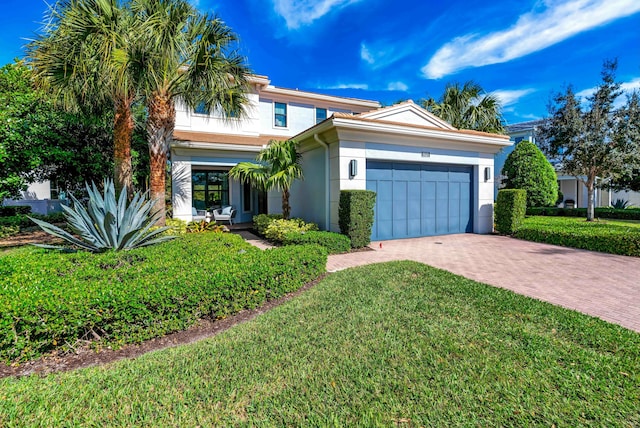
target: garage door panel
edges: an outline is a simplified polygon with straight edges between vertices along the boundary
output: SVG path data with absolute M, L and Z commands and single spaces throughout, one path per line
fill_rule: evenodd
M 367 161 L 367 188 L 376 191 L 378 195 L 376 202 L 374 224 L 372 239 L 387 239 L 467 232 L 472 231 L 472 212 L 471 208 L 472 186 L 471 167 L 461 166 L 413 164 L 397 162 Z

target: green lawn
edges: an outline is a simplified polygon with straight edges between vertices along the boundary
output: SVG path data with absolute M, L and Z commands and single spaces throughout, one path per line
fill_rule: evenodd
M 194 344 L 148 354 L 133 361 L 124 361 L 108 366 L 49 376 L 0 380 L 0 426 L 233 426 L 533 426 L 640 426 L 640 335 L 612 324 L 476 282 L 414 262 L 395 262 L 362 267 L 332 274 L 314 288 L 274 310 L 211 339 Z
M 517 238 L 533 241 L 603 252 L 607 253 L 640 257 L 640 221 L 628 220 L 618 220 L 606 219 L 588 222 L 584 218 L 574 217 L 539 216 L 529 216 L 525 220 L 523 225 L 513 234 Z

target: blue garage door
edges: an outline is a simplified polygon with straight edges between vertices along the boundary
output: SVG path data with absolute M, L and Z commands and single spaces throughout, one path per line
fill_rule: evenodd
M 469 232 L 473 232 L 472 203 L 472 166 L 431 165 L 393 162 L 367 161 L 367 189 L 377 192 L 372 240 L 382 240 Z

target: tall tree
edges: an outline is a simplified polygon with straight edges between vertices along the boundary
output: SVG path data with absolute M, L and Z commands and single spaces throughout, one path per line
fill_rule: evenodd
M 260 163 L 242 162 L 233 167 L 229 173 L 230 177 L 243 181 L 247 181 L 258 188 L 267 191 L 275 189 L 282 191 L 282 210 L 285 220 L 290 217 L 291 208 L 289 203 L 290 189 L 294 179 L 303 179 L 302 162 L 302 157 L 297 151 L 297 142 L 293 140 L 281 141 L 272 140 L 267 147 L 260 152 L 256 160 Z
M 628 134 L 625 130 L 629 121 L 627 116 L 614 112 L 614 102 L 621 94 L 620 86 L 615 77 L 618 61 L 605 61 L 601 73 L 602 81 L 591 96 L 587 97 L 587 103 L 584 109 L 570 86 L 564 93 L 558 93 L 549 107 L 550 116 L 541 127 L 539 135 L 541 148 L 551 157 L 558 160 L 564 173 L 572 175 L 585 184 L 588 194 L 587 222 L 594 220 L 595 200 L 595 188 L 625 173 L 631 166 L 627 162 L 636 150 L 639 141 L 628 138 Z
M 616 112 L 617 140 L 617 145 L 627 146 L 631 148 L 627 154 L 627 158 L 624 162 L 625 168 L 614 178 L 608 187 L 618 190 L 623 190 L 640 191 L 640 95 L 636 90 L 632 94 L 627 97 L 627 103 Z
M 145 57 L 141 86 L 146 102 L 148 112 L 147 127 L 151 170 L 150 183 L 151 197 L 156 200 L 156 210 L 165 211 L 165 190 L 167 155 L 175 124 L 175 104 L 178 100 L 193 108 L 202 102 L 207 110 L 219 112 L 225 117 L 239 117 L 244 115 L 243 105 L 247 102 L 246 76 L 250 73 L 244 59 L 234 50 L 237 37 L 225 23 L 218 18 L 201 13 L 185 0 L 132 0 L 132 7 L 142 33 L 146 35 L 144 47 Z M 165 224 L 163 215 L 158 224 Z
M 443 94 L 438 100 L 431 98 L 422 101 L 423 107 L 449 123 L 459 129 L 467 129 L 500 134 L 505 133 L 499 100 L 494 96 L 485 93 L 480 85 L 472 81 L 467 81 L 462 86 L 457 82 L 447 84 Z
M 62 102 L 65 107 L 71 110 L 90 110 L 101 109 L 106 103 L 113 107 L 114 179 L 117 189 L 125 188 L 132 190 L 131 141 L 134 126 L 134 120 L 131 107 L 137 95 L 137 86 L 140 76 L 144 37 L 136 27 L 134 17 L 126 7 L 127 0 L 60 0 L 50 8 L 48 22 L 43 32 L 28 48 L 29 63 L 33 66 L 36 78 L 42 87 L 50 89 Z

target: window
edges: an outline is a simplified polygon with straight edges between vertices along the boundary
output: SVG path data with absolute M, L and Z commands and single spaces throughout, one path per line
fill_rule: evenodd
M 251 184 L 247 181 L 246 180 L 243 184 L 243 212 L 251 212 L 252 210 L 252 193 Z
M 193 202 L 192 206 L 199 210 L 205 210 L 211 208 L 218 208 L 223 206 L 230 205 L 228 171 L 224 170 L 210 170 L 206 171 L 200 170 L 192 170 L 192 194 Z
M 327 109 L 323 108 L 316 108 L 316 119 L 315 124 L 319 123 L 323 121 L 327 118 Z
M 199 102 L 194 109 L 194 113 L 196 114 L 205 115 L 209 115 L 209 111 L 206 107 L 204 102 Z
M 275 102 L 274 105 L 274 123 L 276 127 L 287 127 L 287 104 Z

